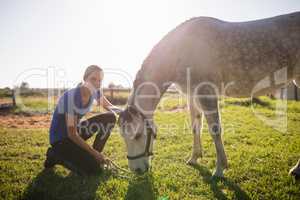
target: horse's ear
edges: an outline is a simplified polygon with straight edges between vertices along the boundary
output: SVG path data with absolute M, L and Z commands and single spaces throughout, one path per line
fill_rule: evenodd
M 117 122 L 117 123 L 120 127 L 122 125 L 121 122 L 123 122 L 125 119 L 125 111 L 121 111 L 123 112 L 120 112 Z

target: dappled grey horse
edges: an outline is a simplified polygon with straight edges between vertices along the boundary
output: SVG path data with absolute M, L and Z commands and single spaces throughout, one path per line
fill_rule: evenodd
M 129 98 L 127 107 L 121 115 L 119 121 L 121 132 L 126 144 L 130 170 L 135 171 L 145 171 L 150 167 L 149 158 L 153 149 L 153 141 L 156 134 L 156 127 L 153 121 L 153 114 L 162 96 L 171 83 L 175 83 L 189 98 L 189 106 L 193 135 L 193 151 L 188 163 L 193 164 L 197 163 L 197 159 L 202 156 L 201 137 L 202 118 L 205 117 L 216 148 L 216 168 L 214 175 L 223 177 L 223 171 L 227 166 L 227 160 L 221 136 L 222 131 L 220 115 L 218 105 L 218 97 L 222 95 L 238 97 L 250 97 L 272 92 L 293 80 L 298 84 L 300 83 L 300 64 L 299 60 L 300 36 L 300 12 L 288 14 L 265 19 L 246 22 L 227 22 L 208 17 L 201 17 L 193 18 L 183 23 L 167 34 L 152 50 L 142 65 L 136 76 L 133 86 L 133 90 Z

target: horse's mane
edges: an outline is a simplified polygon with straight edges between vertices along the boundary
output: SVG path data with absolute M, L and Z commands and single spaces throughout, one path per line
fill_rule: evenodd
M 133 83 L 133 89 L 136 89 L 140 83 L 144 80 L 144 76 L 142 75 L 144 75 L 146 66 L 144 65 L 142 65 L 142 66 L 138 71 L 136 75 L 135 79 Z

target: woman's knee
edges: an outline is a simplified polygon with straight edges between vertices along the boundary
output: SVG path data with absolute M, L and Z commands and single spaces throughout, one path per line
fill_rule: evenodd
M 115 114 L 111 112 L 109 112 L 105 113 L 106 116 L 105 117 L 107 122 L 113 124 L 117 123 L 116 122 L 116 118 Z
M 112 113 L 105 113 L 105 122 L 100 122 L 99 127 L 100 127 L 100 131 L 98 131 L 97 138 L 102 138 L 100 139 L 108 138 L 110 136 L 111 132 L 114 127 L 116 122 L 116 118 L 114 114 Z
M 116 118 L 115 114 L 114 114 L 110 112 L 106 113 L 105 112 L 106 116 L 105 115 L 106 119 L 104 125 L 105 129 L 108 134 L 110 134 L 111 131 L 114 127 L 116 122 Z
M 105 112 L 107 113 L 100 114 L 91 118 L 89 121 L 91 123 L 107 124 L 113 124 L 113 126 L 116 122 L 116 117 L 114 113 L 110 112 Z

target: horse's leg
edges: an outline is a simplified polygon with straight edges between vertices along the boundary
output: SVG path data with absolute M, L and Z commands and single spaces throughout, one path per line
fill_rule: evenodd
M 205 93 L 200 99 L 201 106 L 208 124 L 209 131 L 213 139 L 215 144 L 217 160 L 216 165 L 216 171 L 214 172 L 214 176 L 222 177 L 223 175 L 223 170 L 228 167 L 227 166 L 227 160 L 221 136 L 222 131 L 221 126 L 220 116 L 218 106 L 218 98 L 216 94 L 210 90 L 207 90 L 210 92 Z M 210 96 L 205 96 L 208 95 Z
M 202 153 L 201 136 L 202 125 L 203 120 L 202 113 L 200 109 L 200 106 L 199 108 L 194 105 L 192 101 L 189 105 L 190 112 L 191 118 L 191 124 L 193 135 L 193 146 L 191 158 L 187 161 L 187 164 L 191 164 L 192 165 L 197 163 L 197 159 L 200 157 L 202 157 Z

